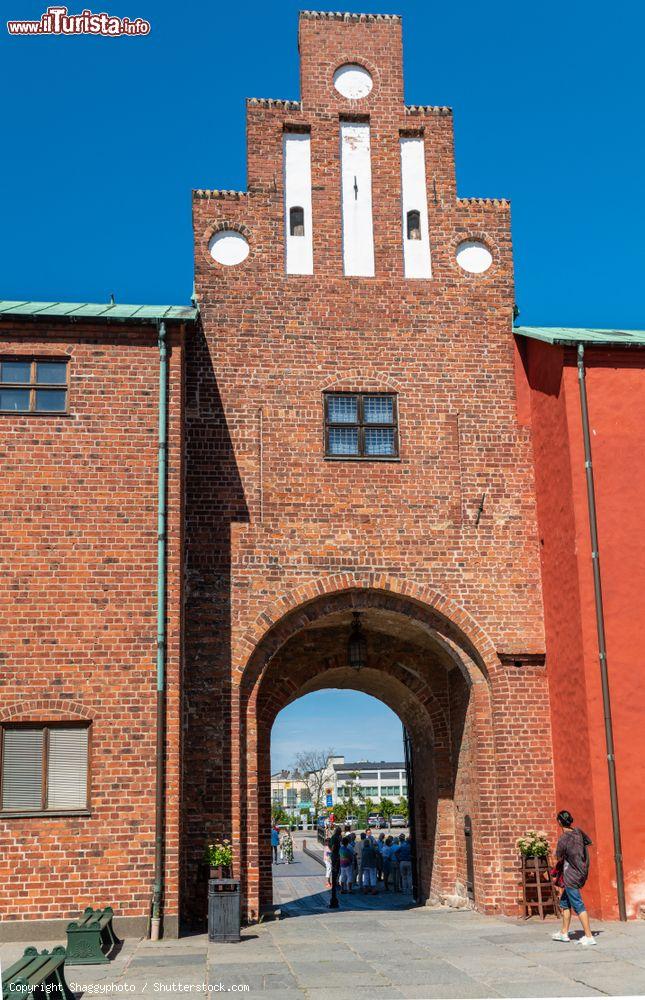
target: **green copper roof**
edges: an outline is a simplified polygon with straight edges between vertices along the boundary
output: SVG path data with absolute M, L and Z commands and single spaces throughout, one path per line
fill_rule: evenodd
M 645 347 L 645 330 L 613 330 L 578 328 L 549 328 L 516 326 L 513 333 L 530 338 L 544 341 L 551 344 L 566 346 L 574 346 L 580 343 L 592 346 Z
M 0 301 L 0 319 L 44 319 L 78 321 L 96 320 L 112 322 L 154 324 L 160 321 L 194 322 L 197 318 L 198 310 L 192 306 L 111 304 L 19 301 Z

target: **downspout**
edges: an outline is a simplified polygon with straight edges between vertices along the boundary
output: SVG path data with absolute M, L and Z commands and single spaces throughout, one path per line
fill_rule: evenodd
M 168 366 L 165 322 L 159 324 L 158 339 L 159 352 L 158 457 L 158 518 L 157 541 L 157 659 L 156 732 L 155 844 L 154 881 L 150 938 L 154 941 L 159 941 L 163 911 L 164 883 L 164 799 L 165 777 L 165 676 L 166 654 L 166 563 L 167 475 L 168 403 Z
M 584 343 L 578 343 L 577 357 L 585 463 L 592 557 L 597 633 L 605 731 L 605 739 L 610 793 L 614 854 L 619 915 L 620 921 L 627 921 L 626 911 L 624 877 L 615 760 L 615 754 L 608 674 L 604 619 L 597 527 L 597 518 L 589 425 L 584 355 Z

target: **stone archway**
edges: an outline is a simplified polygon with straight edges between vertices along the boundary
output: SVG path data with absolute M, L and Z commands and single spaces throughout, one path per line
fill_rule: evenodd
M 276 622 L 266 617 L 267 628 L 254 647 L 240 679 L 236 709 L 239 735 L 238 809 L 233 814 L 234 837 L 238 846 L 246 914 L 253 920 L 271 903 L 270 829 L 270 732 L 279 710 L 303 695 L 322 688 L 347 687 L 373 695 L 388 705 L 401 719 L 410 733 L 414 761 L 417 838 L 422 898 L 466 893 L 467 875 L 462 839 L 455 836 L 457 817 L 466 813 L 472 817 L 478 900 L 484 909 L 498 909 L 500 896 L 499 854 L 492 718 L 488 675 L 499 667 L 489 655 L 485 658 L 464 630 L 442 612 L 410 595 L 368 588 L 349 588 L 318 596 L 294 608 Z M 346 644 L 352 612 L 360 611 L 368 640 L 369 664 L 357 674 L 346 663 Z

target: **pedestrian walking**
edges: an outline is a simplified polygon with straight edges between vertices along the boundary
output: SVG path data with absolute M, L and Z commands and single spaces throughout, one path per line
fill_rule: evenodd
M 290 829 L 286 829 L 282 837 L 281 844 L 281 849 L 284 860 L 288 865 L 294 862 L 294 851 L 293 840 Z
M 401 834 L 399 838 L 400 844 L 398 856 L 401 884 L 401 891 L 404 893 L 412 892 L 413 887 L 412 882 L 412 856 L 410 839 Z
M 326 876 L 326 887 L 331 889 L 332 883 L 332 857 L 331 838 L 327 837 L 324 844 L 324 856 Z
M 366 894 L 377 894 L 377 860 L 379 856 L 377 845 L 369 830 L 362 835 L 363 843 L 361 860 L 362 872 L 362 891 Z
M 351 892 L 353 883 L 353 864 L 354 856 L 350 844 L 350 837 L 346 835 L 342 840 L 339 854 L 340 856 L 340 875 L 341 893 Z
M 573 817 L 566 809 L 557 814 L 557 820 L 562 832 L 556 847 L 557 864 L 554 870 L 556 883 L 562 888 L 559 904 L 561 910 L 562 922 L 561 930 L 552 935 L 553 941 L 570 942 L 569 930 L 573 910 L 579 918 L 585 935 L 579 941 L 583 947 L 596 946 L 596 941 L 592 934 L 588 916 L 580 891 L 587 881 L 589 870 L 589 860 L 588 847 L 593 842 L 581 829 L 573 826 Z
M 278 863 L 278 849 L 280 841 L 280 836 L 279 831 L 277 825 L 274 824 L 271 830 L 271 839 L 272 859 L 273 863 Z

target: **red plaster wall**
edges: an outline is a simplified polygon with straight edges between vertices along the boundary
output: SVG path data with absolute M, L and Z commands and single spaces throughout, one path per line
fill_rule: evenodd
M 617 916 L 614 862 L 598 652 L 579 392 L 575 353 L 530 340 L 524 347 L 531 397 L 535 467 L 541 547 L 557 805 L 569 809 L 594 840 L 593 863 L 586 896 L 591 913 L 608 918 Z M 612 697 L 628 914 L 635 917 L 645 898 L 645 824 L 642 795 L 645 730 L 639 666 L 641 624 L 645 615 L 645 546 L 641 522 L 642 498 L 645 475 L 639 463 L 645 407 L 643 360 L 638 351 L 587 349 L 587 387 L 595 484 L 609 674 Z
M 0 456 L 0 637 L 0 722 L 91 719 L 91 777 L 89 817 L 0 818 L 0 920 L 5 921 L 75 917 L 86 905 L 113 905 L 118 916 L 148 917 L 153 875 L 154 832 L 156 652 L 158 350 L 155 329 L 4 323 L 0 332 L 0 354 L 70 356 L 69 416 L 2 414 Z M 167 924 L 177 920 L 179 867 L 179 713 L 181 486 L 181 403 L 183 352 L 178 331 L 170 332 L 170 415 L 168 653 L 168 784 L 166 828 Z

